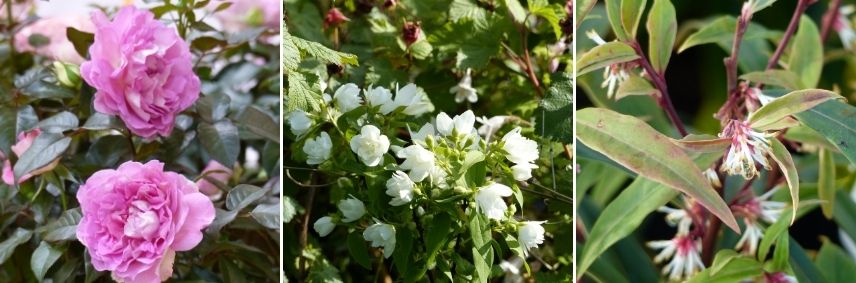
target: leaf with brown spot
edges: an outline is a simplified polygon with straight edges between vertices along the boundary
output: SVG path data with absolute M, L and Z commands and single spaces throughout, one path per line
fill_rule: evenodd
M 783 96 L 774 99 L 751 114 L 748 120 L 751 127 L 758 129 L 762 129 L 773 124 L 786 117 L 795 114 L 805 111 L 831 99 L 844 99 L 839 95 L 831 91 L 820 89 L 806 89 L 791 92 Z
M 632 47 L 624 43 L 615 41 L 616 42 L 610 42 L 594 47 L 580 57 L 577 63 L 577 75 L 578 77 L 591 71 L 606 67 L 613 64 L 621 63 L 635 60 L 639 58 Z

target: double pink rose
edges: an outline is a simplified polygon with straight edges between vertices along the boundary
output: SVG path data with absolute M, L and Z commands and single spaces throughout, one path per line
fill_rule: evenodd
M 174 126 L 175 118 L 180 112 L 190 107 L 199 98 L 200 80 L 193 71 L 192 57 L 187 43 L 171 28 L 156 20 L 151 12 L 128 6 L 120 10 L 111 21 L 100 11 L 93 12 L 92 20 L 95 25 L 95 40 L 89 49 L 90 60 L 81 64 L 81 76 L 86 82 L 97 90 L 94 100 L 94 107 L 96 111 L 110 115 L 118 115 L 132 133 L 146 138 L 151 138 L 157 135 L 166 136 L 170 134 Z
M 110 270 L 115 280 L 122 282 L 160 282 L 170 277 L 176 252 L 191 250 L 203 239 L 202 230 L 212 222 L 215 216 L 215 209 L 208 197 L 198 191 L 197 185 L 178 173 L 164 171 L 164 164 L 158 161 L 150 161 L 146 164 L 130 161 L 121 165 L 115 170 L 101 170 L 92 175 L 80 188 L 77 194 L 83 216 L 77 228 L 77 238 L 87 249 L 95 269 L 101 271 Z
M 87 32 L 94 32 L 95 28 L 90 18 L 84 15 L 66 15 L 64 16 L 55 16 L 40 19 L 24 27 L 15 34 L 14 44 L 16 49 L 21 52 L 31 52 L 55 60 L 68 63 L 80 64 L 85 61 L 77 52 L 72 43 L 67 39 L 66 31 L 69 26 L 79 30 Z M 39 35 L 44 37 L 48 40 L 47 44 L 38 46 L 33 46 L 30 40 L 33 35 Z

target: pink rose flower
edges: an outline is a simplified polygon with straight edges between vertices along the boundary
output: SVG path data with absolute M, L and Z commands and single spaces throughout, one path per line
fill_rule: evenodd
M 222 11 L 217 12 L 213 15 L 222 23 L 223 27 L 226 31 L 234 33 L 254 27 L 266 27 L 270 29 L 279 29 L 280 19 L 279 11 L 282 4 L 282 0 L 217 0 L 206 6 L 211 9 L 215 9 L 221 4 L 225 2 L 232 2 L 230 7 Z
M 36 4 L 36 0 L 13 0 L 12 9 L 12 17 L 16 22 L 20 22 L 26 20 L 34 12 Z M 8 19 L 5 5 L 6 1 L 3 1 L 2 9 L 0 7 L 0 21 L 5 23 Z
M 89 17 L 85 15 L 69 15 L 67 16 L 57 16 L 40 19 L 26 26 L 16 33 L 14 43 L 17 50 L 21 52 L 31 52 L 58 61 L 76 64 L 84 63 L 84 59 L 78 54 L 73 45 L 67 38 L 66 34 L 66 30 L 69 26 L 82 31 L 93 33 L 96 30 Z M 32 46 L 30 43 L 30 37 L 36 34 L 46 37 L 49 41 L 46 45 L 38 46 Z
M 188 44 L 178 36 L 175 30 L 154 19 L 152 12 L 128 6 L 119 11 L 111 21 L 100 11 L 93 12 L 92 19 L 96 27 L 94 43 L 90 47 L 89 52 L 91 59 L 81 64 L 81 77 L 97 90 L 94 100 L 94 107 L 96 111 L 110 115 L 119 115 L 131 132 L 145 138 L 150 138 L 156 135 L 167 136 L 172 132 L 176 115 L 191 106 L 197 99 L 200 91 L 200 79 L 194 74 L 192 60 Z
M 29 131 L 21 132 L 17 137 L 17 143 L 11 147 L 12 152 L 19 158 L 30 148 L 34 141 L 41 133 L 40 129 L 37 128 Z M 32 172 L 24 175 L 18 180 L 17 184 L 20 184 L 28 180 L 33 177 L 52 170 L 58 165 L 59 158 L 49 164 Z M 10 160 L 6 159 L 3 164 L 2 171 L 2 181 L 8 185 L 15 185 L 13 167 Z M 5 159 L 5 157 L 0 151 L 0 159 Z
M 117 282 L 161 282 L 171 276 L 175 252 L 191 250 L 203 239 L 202 230 L 212 222 L 215 216 L 215 210 L 211 201 L 199 191 L 196 185 L 182 175 L 163 170 L 164 163 L 154 160 L 144 164 L 131 161 L 121 165 L 115 170 L 109 169 L 96 172 L 81 186 L 77 194 L 83 216 L 77 228 L 77 238 L 86 247 L 95 269 L 101 271 L 109 270 Z
M 200 175 L 205 177 L 198 180 L 196 183 L 200 191 L 211 199 L 216 200 L 222 196 L 222 192 L 218 186 L 210 182 L 206 178 L 212 179 L 224 184 L 227 184 L 233 173 L 232 169 L 224 166 L 215 160 L 211 160 L 204 169 Z

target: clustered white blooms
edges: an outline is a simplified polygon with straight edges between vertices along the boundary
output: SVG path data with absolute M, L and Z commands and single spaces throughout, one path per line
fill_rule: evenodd
M 770 135 L 754 131 L 745 121 L 733 120 L 728 123 L 723 131 L 718 137 L 731 138 L 731 146 L 721 167 L 721 170 L 731 175 L 741 175 L 747 180 L 752 178 L 758 174 L 758 170 L 756 166 L 756 162 L 763 166 L 765 169 L 770 170 L 770 165 L 766 156 L 771 152 L 769 139 Z
M 619 63 L 605 67 L 603 76 L 604 80 L 601 87 L 607 88 L 607 97 L 613 97 L 618 86 L 623 82 L 630 78 L 628 71 L 630 67 L 628 63 Z M 586 34 L 590 39 L 599 45 L 606 44 L 606 41 L 601 38 L 595 30 L 589 30 Z
M 476 91 L 472 86 L 471 68 L 467 68 L 465 75 L 461 79 L 459 83 L 448 90 L 451 94 L 455 94 L 455 102 L 460 103 L 465 100 L 471 103 L 477 102 L 478 98 Z
M 753 255 L 756 253 L 758 245 L 763 236 L 763 228 L 760 223 L 762 221 L 771 224 L 777 221 L 784 211 L 786 204 L 782 202 L 770 201 L 771 196 L 778 190 L 773 189 L 760 196 L 754 196 L 743 204 L 732 205 L 731 209 L 737 215 L 742 216 L 746 227 L 740 239 L 734 248 L 738 249 L 742 249 L 745 253 Z
M 526 181 L 532 177 L 531 173 L 539 156 L 537 143 L 523 136 L 519 127 L 512 130 L 499 141 L 489 142 L 489 137 L 497 133 L 506 121 L 506 116 L 481 119 L 482 129 L 476 130 L 474 113 L 470 111 L 451 117 L 445 113 L 440 113 L 430 122 L 423 125 L 415 132 L 411 131 L 408 123 L 409 141 L 402 141 L 394 137 L 388 137 L 383 133 L 397 133 L 402 129 L 391 129 L 390 119 L 407 119 L 399 115 L 416 116 L 433 111 L 433 106 L 422 89 L 413 84 L 408 84 L 401 88 L 396 87 L 395 92 L 379 86 L 360 90 L 356 84 L 343 84 L 331 96 L 325 94 L 320 113 L 309 114 L 297 111 L 288 114 L 292 132 L 299 138 L 313 131 L 312 127 L 317 122 L 322 124 L 330 122 L 337 128 L 343 125 L 334 123 L 340 115 L 353 111 L 366 111 L 356 121 L 359 132 L 354 134 L 351 129 L 338 129 L 342 134 L 335 134 L 335 138 L 342 138 L 362 163 L 369 167 L 382 167 L 384 171 L 392 171 L 385 183 L 385 194 L 390 197 L 388 205 L 415 210 L 419 217 L 426 214 L 425 200 L 438 195 L 464 197 L 477 208 L 472 213 L 482 213 L 486 218 L 501 222 L 500 229 L 514 227 L 518 234 L 517 240 L 523 249 L 523 256 L 528 256 L 531 250 L 543 243 L 545 231 L 541 221 L 517 221 L 509 219 L 512 213 L 505 199 L 514 194 L 513 189 L 498 180 Z M 337 202 L 339 213 L 319 218 L 312 226 L 321 237 L 330 234 L 337 224 L 362 226 L 366 224 L 360 220 L 372 217 L 373 222 L 363 233 L 364 240 L 372 242 L 370 246 L 383 249 L 386 258 L 395 250 L 396 226 L 373 217 L 379 216 L 366 210 L 366 205 L 353 194 Z M 464 172 L 460 165 L 464 156 L 479 156 L 500 168 L 509 168 L 486 175 L 487 183 L 482 186 L 474 186 L 463 178 Z M 332 145 L 341 143 L 332 141 L 329 133 L 322 131 L 317 137 L 305 137 L 303 150 L 307 156 L 307 163 L 311 165 L 321 164 L 330 158 Z M 469 70 L 456 90 L 465 93 L 466 98 L 474 103 L 475 90 L 471 88 L 471 79 Z M 398 159 L 394 164 L 384 157 L 390 150 Z M 383 115 L 384 118 L 373 119 L 374 115 Z M 505 166 L 505 160 L 514 164 Z
M 847 5 L 840 8 L 838 12 L 838 16 L 832 25 L 838 34 L 843 46 L 848 50 L 852 50 L 853 48 L 854 41 L 856 41 L 856 31 L 854 31 L 850 17 L 854 10 L 854 5 Z
M 699 239 L 689 233 L 692 221 L 686 221 L 682 219 L 677 221 L 678 231 L 674 238 L 667 240 L 650 241 L 646 244 L 649 248 L 662 250 L 654 259 L 657 264 L 671 258 L 673 259 L 662 269 L 663 275 L 668 274 L 669 279 L 677 281 L 685 278 L 689 278 L 697 272 L 705 268 L 700 256 L 701 248 L 701 244 Z

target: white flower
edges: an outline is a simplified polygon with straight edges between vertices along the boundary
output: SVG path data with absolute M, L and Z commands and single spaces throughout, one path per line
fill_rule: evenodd
M 300 136 L 307 132 L 311 128 L 312 124 L 312 120 L 309 118 L 305 112 L 300 110 L 289 112 L 288 116 L 288 120 L 292 133 L 296 136 Z
M 538 168 L 538 166 L 534 164 L 530 163 L 519 163 L 511 167 L 512 171 L 513 178 L 518 181 L 526 181 L 532 177 L 531 171 L 536 168 Z
M 757 223 L 757 221 L 753 221 L 748 218 L 744 218 L 745 230 L 736 245 L 735 249 L 742 249 L 749 254 L 754 255 L 757 249 L 758 244 L 764 233 L 761 227 Z
M 415 185 L 405 173 L 401 171 L 395 171 L 390 179 L 386 183 L 386 195 L 393 197 L 389 204 L 395 206 L 399 206 L 410 203 L 413 199 L 413 190 Z
M 248 170 L 255 170 L 259 168 L 259 160 L 260 156 L 259 152 L 252 147 L 247 147 L 245 151 L 245 157 L 244 168 Z
M 392 109 L 382 107 L 380 111 L 392 111 L 399 107 L 405 106 L 404 113 L 411 116 L 418 116 L 425 113 L 433 111 L 435 107 L 431 103 L 426 94 L 414 84 L 410 83 L 404 87 L 397 90 L 394 101 L 391 105 Z
M 507 210 L 507 206 L 502 197 L 512 196 L 513 192 L 509 187 L 502 184 L 492 183 L 478 190 L 475 196 L 475 199 L 482 212 L 490 219 L 501 220 L 505 218 L 505 211 Z
M 607 66 L 604 69 L 602 88 L 607 88 L 607 97 L 611 98 L 614 96 L 617 86 L 629 78 L 627 71 L 627 63 L 620 63 Z M 591 30 L 585 33 L 591 40 L 595 41 L 599 46 L 607 43 L 593 30 Z
M 369 105 L 374 107 L 381 106 L 381 114 L 387 114 L 391 112 L 394 108 L 390 110 L 389 106 L 385 107 L 384 106 L 393 104 L 392 97 L 392 93 L 388 89 L 381 87 L 376 87 L 364 91 L 367 101 Z
M 429 137 L 433 137 L 435 134 L 434 126 L 429 123 L 425 123 L 416 133 L 410 132 L 410 136 L 413 143 L 422 145 L 423 147 L 427 147 L 427 143 L 426 139 Z M 408 130 L 409 132 L 409 127 Z
M 500 115 L 489 118 L 483 116 L 475 120 L 483 125 L 477 129 L 478 134 L 484 136 L 488 144 L 491 138 L 502 126 L 507 120 L 508 116 L 504 116 Z
M 425 149 L 421 145 L 415 144 L 407 147 L 398 152 L 397 156 L 406 160 L 400 165 L 400 169 L 409 170 L 409 178 L 415 182 L 420 182 L 427 177 L 434 166 L 435 166 L 434 153 Z
M 320 135 L 313 139 L 307 139 L 303 146 L 303 150 L 307 155 L 307 164 L 314 165 L 322 163 L 330 157 L 330 153 L 332 148 L 332 144 L 331 140 L 329 136 L 326 132 L 321 132 Z
M 383 160 L 383 156 L 389 149 L 390 143 L 388 137 L 381 134 L 379 129 L 372 125 L 364 125 L 361 129 L 361 133 L 353 137 L 350 142 L 351 150 L 356 153 L 364 164 L 371 167 L 379 164 Z
M 524 257 L 527 256 L 530 249 L 535 248 L 539 245 L 543 243 L 545 230 L 545 229 L 540 225 L 546 221 L 527 221 L 518 229 L 518 241 L 522 248 L 524 253 Z
M 689 278 L 704 267 L 700 257 L 701 243 L 696 239 L 689 235 L 689 223 L 682 222 L 675 237 L 671 240 L 651 241 L 646 244 L 653 249 L 660 249 L 661 251 L 654 259 L 655 263 L 659 263 L 669 258 L 673 258 L 662 270 L 663 274 L 668 274 L 670 280 L 677 281 L 685 278 Z
M 438 166 L 434 166 L 429 173 L 431 184 L 441 189 L 448 188 L 448 184 L 447 184 L 445 179 L 448 175 L 446 171 L 442 168 Z
M 525 138 L 520 134 L 521 128 L 517 127 L 505 135 L 502 139 L 504 142 L 503 148 L 506 152 L 506 158 L 510 161 L 516 164 L 534 162 L 539 156 L 537 143 L 535 141 Z
M 437 130 L 442 136 L 449 136 L 454 134 L 463 135 L 471 134 L 473 132 L 475 120 L 475 116 L 471 110 L 468 110 L 460 115 L 456 115 L 454 118 L 450 118 L 446 113 L 442 112 L 438 114 L 435 121 Z
M 342 113 L 350 111 L 360 106 L 362 102 L 362 98 L 359 96 L 360 90 L 356 85 L 352 83 L 348 83 L 339 87 L 335 92 L 333 98 Z
M 363 232 L 363 236 L 366 241 L 370 241 L 372 247 L 383 247 L 384 257 L 388 258 L 392 255 L 395 248 L 396 240 L 396 236 L 395 227 L 389 224 L 385 224 L 375 219 L 376 223 L 371 225 Z
M 853 28 L 851 22 L 849 18 L 854 11 L 854 5 L 847 5 L 840 8 L 837 18 L 833 24 L 833 27 L 839 35 L 839 37 L 842 42 L 842 44 L 846 49 L 851 50 L 853 49 L 854 40 L 856 40 L 856 32 Z
M 719 188 L 722 186 L 718 175 L 711 167 L 703 172 L 703 175 L 714 188 Z
M 667 214 L 665 218 L 668 224 L 672 226 L 681 225 L 685 225 L 689 226 L 692 222 L 692 220 L 684 209 L 676 209 L 666 206 L 662 206 L 657 209 L 657 211 L 662 212 Z
M 512 257 L 509 261 L 502 260 L 499 265 L 501 269 L 505 272 L 505 277 L 502 282 L 505 283 L 522 283 L 525 281 L 521 275 L 521 268 L 523 264 L 523 260 L 519 257 Z
M 350 198 L 341 200 L 337 205 L 339 209 L 342 213 L 344 217 L 343 222 L 347 223 L 355 221 L 360 219 L 366 212 L 365 207 L 363 202 L 351 195 Z
M 471 69 L 468 67 L 464 76 L 457 85 L 450 88 L 450 93 L 455 95 L 455 102 L 460 103 L 466 100 L 472 103 L 477 102 L 478 98 L 476 91 L 472 86 Z
M 719 136 L 733 139 L 730 148 L 720 170 L 724 171 L 731 175 L 741 175 L 747 180 L 753 178 L 758 172 L 755 162 L 762 165 L 765 169 L 770 170 L 770 165 L 766 157 L 770 152 L 770 144 L 768 140 L 768 135 L 754 131 L 748 124 L 737 120 L 732 120 Z
M 328 216 L 323 216 L 325 217 L 320 218 L 314 223 L 313 227 L 316 232 L 322 237 L 326 236 L 331 233 L 331 232 L 335 227 L 335 225 L 332 221 L 332 217 Z

